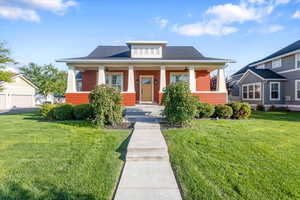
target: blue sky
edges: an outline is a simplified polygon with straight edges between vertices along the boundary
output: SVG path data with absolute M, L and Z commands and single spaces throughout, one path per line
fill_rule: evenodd
M 118 1 L 108 0 L 0 0 L 0 40 L 5 40 L 12 53 L 13 57 L 22 65 L 32 61 L 41 64 L 52 63 L 62 69 L 67 69 L 64 64 L 54 62 L 59 58 L 85 56 L 98 45 L 123 45 L 126 40 L 167 40 L 170 45 L 193 45 L 205 56 L 236 59 L 237 63 L 231 64 L 227 71 L 228 75 L 236 71 L 248 63 L 264 57 L 293 42 L 300 39 L 300 0 L 237 0 L 233 1 L 213 0 L 185 0 L 181 1 L 167 0 L 161 1 L 122 0 Z

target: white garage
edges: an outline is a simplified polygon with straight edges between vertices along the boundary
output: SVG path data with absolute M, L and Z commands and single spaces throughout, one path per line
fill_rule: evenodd
M 12 77 L 13 81 L 9 83 L 5 82 L 0 82 L 1 87 L 3 87 L 3 89 L 0 93 L 0 110 L 3 110 L 15 108 L 26 108 L 33 107 L 35 106 L 35 102 L 36 86 L 31 83 L 31 82 L 21 75 L 16 75 Z

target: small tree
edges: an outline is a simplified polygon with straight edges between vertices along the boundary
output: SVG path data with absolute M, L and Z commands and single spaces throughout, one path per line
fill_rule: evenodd
M 55 66 L 51 65 L 45 65 L 41 66 L 34 63 L 29 63 L 28 65 L 21 68 L 20 69 L 21 73 L 29 80 L 38 87 L 38 92 L 46 98 L 51 93 L 63 95 L 66 89 L 67 77 L 67 73 L 63 71 L 58 70 Z
M 10 57 L 10 53 L 9 49 L 5 47 L 5 43 L 0 41 L 0 81 L 9 82 L 13 81 L 11 79 L 13 75 L 13 73 L 8 71 L 5 71 L 5 67 L 6 68 L 8 64 L 16 64 L 16 62 L 11 58 Z M 0 85 L 0 91 L 4 90 L 3 89 Z
M 167 86 L 164 90 L 164 94 L 163 96 L 162 103 L 165 107 L 164 112 L 165 117 L 166 115 L 166 120 L 170 123 L 174 125 L 184 126 L 185 125 L 189 125 L 196 114 L 197 112 L 197 108 L 196 103 L 198 99 L 195 98 L 191 93 L 188 84 L 187 84 L 183 82 L 178 82 Z
M 93 90 L 91 92 L 89 96 L 90 103 L 94 111 L 96 116 L 94 121 L 96 125 L 101 125 L 99 126 L 108 125 L 116 125 L 121 123 L 122 121 L 122 108 L 121 104 L 122 100 L 120 91 L 116 88 L 107 86 L 103 84 L 98 86 Z

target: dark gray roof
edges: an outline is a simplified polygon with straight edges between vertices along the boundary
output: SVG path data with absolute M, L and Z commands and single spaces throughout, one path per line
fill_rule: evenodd
M 252 69 L 248 69 L 251 71 L 265 79 L 286 79 L 286 78 L 271 70 L 267 69 L 260 69 L 250 68 Z
M 300 40 L 297 41 L 291 44 L 284 48 L 283 48 L 276 52 L 260 60 L 253 62 L 242 68 L 240 70 L 233 74 L 233 76 L 236 75 L 245 73 L 248 69 L 252 69 L 255 67 L 250 65 L 257 63 L 274 58 L 278 56 L 284 55 L 284 54 L 292 52 L 300 49 Z
M 286 47 L 283 48 L 278 51 L 277 51 L 274 53 L 256 62 L 260 62 L 274 58 L 278 56 L 279 56 L 295 51 L 300 49 L 300 40 L 297 41 L 291 44 Z
M 167 46 L 163 48 L 163 54 L 162 58 L 156 58 L 159 60 L 223 60 L 225 59 L 207 57 L 203 56 L 198 50 L 191 46 Z M 98 46 L 96 49 L 91 52 L 88 56 L 84 57 L 74 58 L 69 58 L 72 59 L 81 59 L 79 60 L 86 59 L 132 59 L 130 56 L 130 49 L 126 46 Z M 153 58 L 150 59 L 153 60 Z

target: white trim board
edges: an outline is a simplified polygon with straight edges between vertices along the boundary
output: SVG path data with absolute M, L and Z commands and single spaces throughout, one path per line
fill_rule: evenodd
M 279 82 L 270 82 L 269 85 L 270 85 L 269 88 L 269 96 L 270 94 L 269 99 L 271 101 L 279 101 L 280 100 L 281 90 L 281 83 Z M 272 84 L 278 84 L 278 98 L 274 99 L 272 97 Z

